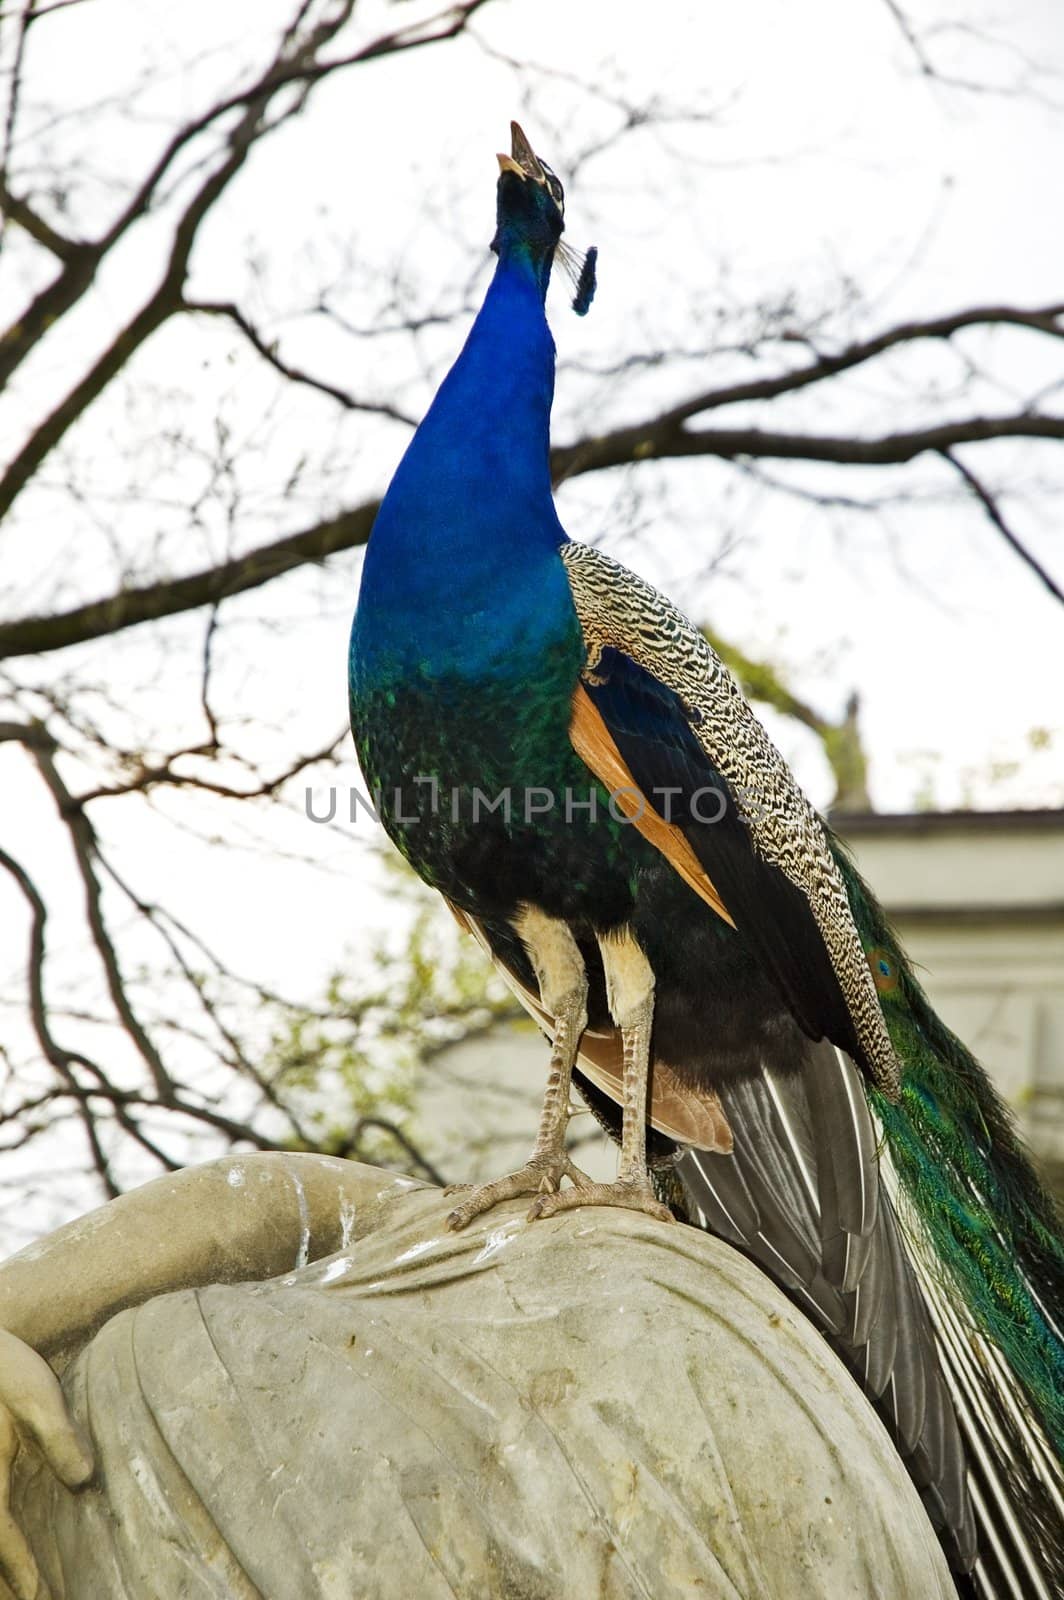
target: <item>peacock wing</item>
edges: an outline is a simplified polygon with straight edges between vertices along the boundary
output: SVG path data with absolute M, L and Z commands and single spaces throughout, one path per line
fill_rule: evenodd
M 800 1025 L 812 1039 L 827 1037 L 849 1053 L 890 1099 L 896 1098 L 900 1073 L 843 881 L 823 826 L 721 660 L 694 626 L 652 586 L 595 549 L 571 542 L 560 551 L 589 654 L 574 698 L 570 735 L 581 758 L 631 813 L 633 822 L 724 919 L 737 926 L 764 968 L 772 975 Z

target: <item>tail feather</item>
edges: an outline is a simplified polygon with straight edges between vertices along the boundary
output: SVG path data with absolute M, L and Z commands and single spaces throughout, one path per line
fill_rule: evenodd
M 919 1298 L 912 1291 L 909 1262 L 897 1226 L 891 1225 L 883 1230 L 892 1273 L 892 1296 L 909 1302 L 912 1329 L 898 1329 L 894 1340 L 890 1372 L 892 1394 L 890 1410 L 893 1417 L 902 1454 L 906 1456 L 915 1453 L 926 1439 L 927 1470 L 933 1481 L 939 1464 L 946 1462 L 950 1454 L 946 1444 L 946 1430 L 941 1421 L 946 1414 L 934 1364 L 929 1355 L 933 1335 Z M 959 1506 L 963 1500 L 963 1493 L 955 1491 L 950 1498 Z M 868 1349 L 874 1352 L 875 1342 L 870 1339 Z
M 821 1236 L 826 1273 L 846 1292 L 854 1292 L 864 1281 L 875 1234 L 880 1188 L 875 1161 L 875 1138 L 870 1119 L 866 1114 L 862 1087 L 857 1073 L 846 1070 L 829 1074 L 811 1073 L 806 1088 L 815 1124 L 829 1123 L 835 1112 L 835 1099 L 840 1090 L 845 1100 L 838 1109 L 845 1122 L 846 1137 L 839 1141 L 834 1160 L 820 1165 Z
M 856 922 L 877 980 L 884 1017 L 903 1070 L 901 1099 L 894 1105 L 869 1086 L 868 1097 L 884 1137 L 880 1168 L 932 1326 L 944 1377 L 963 1439 L 969 1491 L 979 1531 L 979 1557 L 972 1576 L 974 1593 L 995 1600 L 1064 1595 L 1064 1233 L 1052 1199 L 1041 1185 L 1013 1120 L 982 1067 L 934 1013 L 879 907 L 841 845 L 832 841 Z
M 1001 1355 L 978 1330 L 963 1306 L 948 1294 L 917 1235 L 913 1238 L 913 1256 L 939 1342 L 940 1357 L 965 1442 L 970 1490 L 981 1532 L 981 1551 L 976 1570 L 979 1594 L 1018 1600 L 1055 1600 L 1064 1570 L 1064 1474 L 1043 1429 L 1026 1406 L 1022 1390 Z
M 901 1189 L 928 1242 L 931 1258 L 981 1334 L 997 1349 L 1041 1423 L 1057 1461 L 1064 1459 L 1064 1235 L 1052 1200 L 1040 1184 L 1008 1110 L 978 1063 L 934 1013 L 878 906 L 840 845 L 835 854 L 845 877 L 857 927 L 870 954 L 891 1039 L 904 1069 L 899 1103 L 888 1103 L 873 1087 L 867 1091 L 884 1133 Z
M 873 1399 L 896 1441 L 957 1574 L 961 1592 L 978 1600 L 1050 1600 L 1064 1592 L 1064 1480 L 1059 1447 L 1028 1383 L 1050 1371 L 1059 1301 L 1047 1202 L 1025 1164 L 1015 1134 L 1006 1149 L 1006 1174 L 1022 1179 L 1020 1199 L 1005 1209 L 1001 1226 L 986 1226 L 993 1240 L 973 1266 L 942 1250 L 940 1221 L 942 1189 L 955 1182 L 958 1237 L 970 1240 L 974 1207 L 991 1217 L 988 1193 L 1000 1193 L 1004 1180 L 994 1170 L 1007 1117 L 988 1084 L 980 1097 L 978 1168 L 967 1150 L 933 1183 L 911 1181 L 916 1131 L 900 1142 L 902 1162 L 895 1160 L 897 1133 L 876 1122 L 851 1061 L 822 1043 L 804 1073 L 784 1075 L 764 1068 L 759 1078 L 722 1087 L 721 1100 L 736 1137 L 732 1156 L 687 1150 L 676 1159 L 673 1201 L 689 1219 L 729 1239 L 772 1275 L 823 1330 Z M 1037 1320 L 1047 1347 L 1016 1367 L 1013 1357 L 1018 1332 L 1000 1342 L 984 1324 L 987 1303 L 1019 1306 L 1022 1330 Z M 1016 1250 L 1009 1289 L 970 1295 L 969 1275 L 996 1263 L 1011 1243 Z M 949 1108 L 936 1108 L 923 1064 L 907 1058 L 907 1098 L 915 1094 L 941 1122 Z M 1032 1241 L 1015 1239 L 1015 1229 L 1032 1207 L 1046 1226 Z M 929 1186 L 936 1201 L 930 1224 L 924 1210 Z M 1027 1275 L 1032 1259 L 1037 1269 L 1037 1286 Z M 980 1072 L 969 1056 L 966 1075 Z
M 974 1328 L 965 1327 L 937 1286 L 929 1289 L 942 1362 L 965 1444 L 969 1489 L 979 1530 L 979 1554 L 974 1573 L 976 1594 L 992 1600 L 1052 1600 L 1060 1594 L 1059 1576 L 1062 1571 L 1061 1508 L 1058 1473 L 1042 1439 L 1039 1445 L 1018 1408 L 1014 1387 L 1006 1379 L 1006 1369 L 995 1370 L 992 1354 Z
M 772 1275 L 827 1336 L 874 1399 L 895 1438 L 956 1568 L 970 1568 L 976 1553 L 975 1525 L 965 1485 L 965 1452 L 954 1412 L 940 1369 L 934 1330 L 878 1167 L 876 1131 L 854 1065 L 830 1045 L 817 1046 L 806 1073 L 783 1075 L 764 1067 L 759 1077 L 721 1087 L 721 1099 L 736 1136 L 732 1156 L 686 1150 L 674 1168 L 681 1191 L 680 1207 L 689 1219 L 729 1239 Z

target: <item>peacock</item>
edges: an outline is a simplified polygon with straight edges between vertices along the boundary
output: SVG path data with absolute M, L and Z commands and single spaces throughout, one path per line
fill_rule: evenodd
M 350 648 L 350 704 L 357 751 L 390 839 L 486 950 L 551 1042 L 538 1139 L 525 1167 L 464 1194 L 448 1219 L 456 1230 L 506 1197 L 530 1195 L 530 1220 L 593 1204 L 623 1206 L 712 1231 L 759 1263 L 825 1333 L 879 1409 L 911 1473 L 964 1593 L 999 1600 L 1049 1600 L 1064 1593 L 1064 1245 L 1055 1212 L 987 1075 L 933 1012 L 880 908 L 839 841 L 810 805 L 726 668 L 697 629 L 657 590 L 596 548 L 570 540 L 556 515 L 548 455 L 556 353 L 544 307 L 556 256 L 576 282 L 575 310 L 588 310 L 597 266 L 565 243 L 563 186 L 514 123 L 510 154 L 499 155 L 494 275 L 470 333 L 395 472 L 368 542 Z M 621 1144 L 616 1182 L 594 1183 L 570 1160 L 564 1140 L 572 1085 Z

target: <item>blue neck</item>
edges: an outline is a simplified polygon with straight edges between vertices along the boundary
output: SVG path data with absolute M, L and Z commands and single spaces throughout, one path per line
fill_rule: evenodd
M 402 459 L 380 509 L 366 554 L 354 645 L 367 662 L 443 669 L 446 657 L 464 670 L 514 640 L 515 608 L 535 605 L 536 573 L 560 567 L 555 554 L 567 539 L 554 510 L 549 469 L 549 424 L 554 382 L 554 345 L 545 317 L 543 300 L 549 267 L 503 238 L 499 262 L 481 310 L 463 348 Z M 475 637 L 468 619 L 477 619 Z

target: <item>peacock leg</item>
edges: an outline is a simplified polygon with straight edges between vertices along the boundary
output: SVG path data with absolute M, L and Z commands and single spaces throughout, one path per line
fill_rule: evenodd
M 609 1183 L 593 1183 L 562 1193 L 544 1193 L 532 1205 L 529 1218 L 550 1216 L 578 1206 L 607 1205 L 639 1210 L 661 1220 L 672 1221 L 672 1213 L 654 1195 L 646 1159 L 646 1115 L 654 1000 L 654 974 L 634 936 L 627 932 L 619 938 L 599 937 L 611 1014 L 621 1030 L 623 1050 L 623 1113 L 621 1154 L 616 1181 Z
M 456 1231 L 500 1201 L 525 1194 L 547 1194 L 557 1191 L 564 1176 L 581 1190 L 592 1183 L 569 1159 L 565 1145 L 572 1071 L 586 1022 L 587 977 L 580 951 L 567 925 L 527 906 L 515 926 L 529 954 L 539 982 L 542 1003 L 555 1019 L 554 1037 L 537 1141 L 529 1161 L 518 1171 L 472 1189 L 470 1196 L 447 1217 L 447 1226 Z M 468 1185 L 452 1185 L 447 1192 L 463 1189 Z

